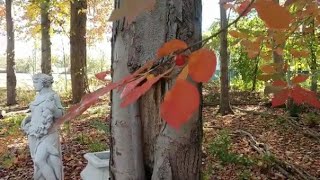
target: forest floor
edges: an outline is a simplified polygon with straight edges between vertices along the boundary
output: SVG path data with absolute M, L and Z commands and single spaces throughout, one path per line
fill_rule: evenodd
M 284 108 L 271 108 L 266 106 L 266 99 L 261 98 L 261 94 L 245 92 L 232 92 L 231 96 L 234 114 L 223 116 L 216 113 L 218 109 L 219 95 L 210 93 L 214 90 L 205 90 L 204 94 L 205 100 L 203 112 L 204 131 L 203 144 L 203 180 L 216 179 L 230 180 L 239 179 L 320 179 L 320 120 L 319 112 L 310 108 L 303 108 L 300 118 L 289 118 Z M 77 119 L 63 126 L 62 131 L 63 162 L 65 166 L 65 180 L 80 179 L 80 173 L 86 165 L 86 161 L 83 156 L 87 152 L 106 150 L 109 143 L 108 134 L 108 113 L 110 108 L 106 99 L 87 111 Z M 19 128 L 22 120 L 26 114 L 27 104 L 34 96 L 33 92 L 19 91 L 18 97 L 19 105 L 11 107 L 5 107 L 5 89 L 0 90 L 0 110 L 6 111 L 4 118 L 0 119 L 0 180 L 11 180 L 32 179 L 33 166 L 27 145 L 27 140 Z M 62 100 L 66 108 L 69 103 L 69 97 L 63 95 Z

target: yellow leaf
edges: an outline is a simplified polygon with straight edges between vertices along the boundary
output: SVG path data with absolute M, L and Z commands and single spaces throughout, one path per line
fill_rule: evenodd
M 148 74 L 146 78 L 146 79 L 150 81 L 152 79 L 156 77 L 152 74 Z

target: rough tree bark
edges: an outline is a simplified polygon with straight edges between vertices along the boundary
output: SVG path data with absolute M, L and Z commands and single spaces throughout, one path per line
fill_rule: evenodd
M 221 3 L 220 4 L 220 29 L 226 29 L 222 31 L 220 35 L 220 67 L 221 73 L 220 80 L 221 84 L 220 101 L 220 106 L 219 113 L 221 113 L 221 115 L 225 115 L 229 114 L 233 112 L 230 105 L 229 82 L 228 70 L 229 60 L 228 49 L 228 45 L 227 36 L 228 32 L 227 28 L 228 22 L 226 11 L 226 10 L 223 5 L 225 4 Z
M 70 50 L 71 70 L 72 92 L 72 98 L 74 103 L 80 102 L 81 98 L 86 92 L 88 88 L 87 78 L 86 71 L 86 32 L 86 24 L 87 16 L 86 18 L 87 0 L 72 0 L 71 4 L 70 39 Z
M 120 100 L 118 91 L 112 91 L 111 145 L 111 159 L 110 164 L 112 179 L 135 179 L 139 180 L 146 179 L 192 179 L 196 180 L 200 178 L 201 152 L 202 128 L 201 113 L 196 113 L 190 121 L 179 131 L 174 130 L 161 120 L 159 112 L 160 103 L 167 89 L 171 86 L 171 82 L 164 80 L 157 84 L 145 95 L 136 103 L 126 108 L 119 108 Z M 113 27 L 112 50 L 112 55 L 113 81 L 117 81 L 136 69 L 148 60 L 153 59 L 158 48 L 165 42 L 171 39 L 176 38 L 185 40 L 189 45 L 201 39 L 201 0 L 157 0 L 154 11 L 144 13 L 137 18 L 135 22 L 128 26 L 124 26 L 124 20 L 115 22 Z M 119 1 L 116 1 L 116 7 L 119 7 Z
M 7 105 L 13 105 L 17 103 L 16 100 L 16 77 L 14 67 L 15 63 L 14 56 L 15 58 L 14 45 L 14 31 L 12 15 L 12 0 L 6 0 L 6 18 L 7 38 L 7 64 L 6 68 L 7 78 Z
M 41 69 L 42 73 L 49 74 L 53 73 L 52 72 L 51 65 L 51 51 L 50 32 L 50 27 L 49 10 L 49 6 L 50 0 L 44 0 L 42 1 L 41 2 L 41 46 Z

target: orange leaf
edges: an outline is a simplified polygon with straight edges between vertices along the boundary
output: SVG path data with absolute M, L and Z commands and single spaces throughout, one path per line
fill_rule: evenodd
M 100 80 L 105 81 L 105 77 L 109 74 L 112 72 L 111 71 L 106 71 L 102 72 L 95 74 L 95 77 Z
M 216 64 L 217 64 L 216 60 L 216 56 L 214 52 L 203 48 L 193 52 L 189 57 L 189 74 L 194 81 L 199 82 L 206 82 L 210 80 L 216 69 Z
M 262 65 L 260 68 L 262 72 L 269 74 L 275 73 L 276 71 L 274 67 L 275 66 L 269 65 Z
M 284 87 L 287 86 L 287 82 L 286 82 L 282 80 L 275 80 L 272 84 L 272 86 L 280 86 Z
M 274 29 L 287 29 L 293 18 L 290 13 L 287 9 L 279 5 L 279 4 L 272 0 L 257 0 L 255 4 L 255 8 L 257 11 L 259 16 L 266 24 L 269 28 Z
M 258 51 L 246 50 L 245 50 L 247 53 L 248 58 L 252 59 L 257 57 L 259 54 L 259 52 Z
M 285 89 L 280 92 L 274 95 L 274 97 L 272 99 L 272 107 L 274 107 L 282 105 L 286 102 L 289 96 L 289 90 L 287 89 Z
M 164 73 L 156 77 L 148 79 L 145 83 L 138 87 L 137 87 L 134 89 L 124 97 L 122 103 L 121 101 L 120 107 L 125 107 L 139 99 L 142 95 L 146 93 L 152 86 L 154 84 L 160 80 L 161 78 L 167 74 L 172 71 L 173 68 L 171 68 Z
M 260 74 L 262 75 L 258 75 L 257 78 L 259 80 L 263 81 L 267 81 L 271 79 L 272 77 L 272 75 L 268 74 Z
M 292 79 L 292 83 L 296 84 L 301 83 L 306 81 L 309 77 L 308 75 L 298 75 Z
M 142 76 L 144 77 L 141 77 L 125 85 L 125 86 L 120 96 L 120 98 L 122 98 L 129 94 L 136 86 L 146 78 L 146 76 Z
M 176 51 L 186 49 L 188 47 L 186 43 L 184 41 L 176 39 L 172 39 L 174 40 L 171 40 L 167 42 L 161 47 L 158 49 L 157 56 L 159 58 L 161 58 L 175 52 Z
M 119 9 L 114 9 L 112 13 L 109 18 L 109 21 L 115 21 L 125 17 L 127 21 L 129 24 L 141 13 L 146 10 L 152 10 L 155 4 L 155 0 L 123 0 L 122 2 L 121 0 L 121 5 Z
M 232 30 L 231 29 L 228 33 L 233 37 L 236 38 L 240 38 L 245 39 L 243 38 L 248 38 L 248 35 L 245 34 L 238 31 Z
M 309 56 L 309 52 L 304 50 L 300 51 L 293 49 L 289 51 L 291 52 L 290 53 L 294 56 L 293 57 L 297 58 L 304 57 L 305 58 Z
M 188 75 L 189 69 L 187 68 L 189 68 L 187 64 L 180 73 L 177 78 L 178 79 L 186 79 Z
M 279 48 L 276 48 L 275 52 L 279 55 L 283 56 L 284 52 L 283 49 L 278 47 Z
M 197 88 L 193 85 L 185 80 L 177 79 L 176 83 L 175 84 L 170 91 L 166 94 L 163 102 L 160 107 L 160 113 L 162 118 L 172 127 L 176 129 L 178 129 L 190 119 L 195 111 L 198 109 L 200 101 L 200 96 Z

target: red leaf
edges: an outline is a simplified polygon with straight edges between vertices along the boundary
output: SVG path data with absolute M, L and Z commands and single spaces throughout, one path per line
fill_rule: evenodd
M 305 100 L 306 96 L 305 93 L 302 89 L 302 88 L 297 86 L 293 88 L 291 94 L 291 96 L 294 102 L 299 105 L 300 104 L 302 104 L 306 99 Z
M 282 80 L 275 80 L 272 84 L 272 86 L 280 86 L 284 87 L 287 86 L 287 82 L 286 82 Z
M 178 129 L 190 119 L 195 111 L 197 110 L 200 102 L 200 96 L 198 91 L 196 87 L 190 83 L 184 80 L 178 79 L 175 84 L 170 91 L 166 94 L 163 102 L 160 107 L 160 109 L 161 117 L 172 127 L 176 129 Z
M 122 98 L 128 95 L 136 86 L 146 78 L 146 76 L 144 76 L 142 77 L 137 79 L 127 84 L 126 85 L 123 90 L 120 96 L 120 98 Z
M 306 81 L 309 77 L 308 75 L 298 75 L 292 79 L 292 83 L 296 84 L 301 83 Z
M 186 56 L 184 55 L 179 54 L 174 57 L 175 63 L 177 66 L 183 66 L 184 65 L 186 60 Z
M 285 104 L 285 103 L 287 100 L 289 96 L 289 90 L 287 89 L 285 89 L 276 94 L 274 96 L 272 99 L 272 107 L 280 106 L 281 105 Z
M 176 39 L 172 39 L 174 40 L 171 40 L 167 42 L 161 47 L 159 49 L 157 53 L 157 57 L 160 58 L 161 58 L 177 51 L 180 50 L 186 49 L 188 47 L 186 43 L 184 41 Z
M 249 12 L 251 11 L 252 7 L 252 6 L 248 8 L 248 7 L 250 4 L 250 0 L 247 0 L 243 2 L 239 5 L 241 6 L 238 6 L 236 10 L 238 13 L 244 15 L 242 16 L 246 16 L 248 13 Z
M 294 86 L 292 90 L 292 97 L 295 103 L 298 104 L 307 103 L 312 106 L 318 108 L 320 108 L 320 103 L 315 92 L 305 89 L 297 85 L 298 86 Z
M 206 82 L 210 80 L 216 69 L 216 64 L 217 64 L 216 60 L 216 56 L 214 52 L 207 49 L 200 49 L 198 50 L 193 52 L 189 57 L 189 74 L 194 81 L 199 82 Z
M 142 95 L 146 93 L 152 86 L 154 84 L 158 81 L 164 76 L 170 72 L 171 72 L 173 68 L 171 68 L 164 73 L 156 77 L 148 79 L 145 83 L 138 87 L 137 87 L 134 89 L 126 96 L 124 98 L 120 105 L 121 108 L 125 107 L 139 99 Z
M 109 92 L 113 89 L 117 88 L 120 85 L 117 83 L 110 83 L 110 84 L 95 91 L 82 97 L 81 101 L 78 103 L 72 106 L 68 111 L 68 112 L 58 119 L 56 124 L 59 125 L 74 118 L 75 118 L 80 115 L 85 111 L 92 105 L 96 103 L 101 96 Z
M 105 81 L 106 74 L 107 75 L 111 73 L 111 71 L 105 71 L 103 72 L 102 72 L 95 74 L 95 77 L 100 80 Z

